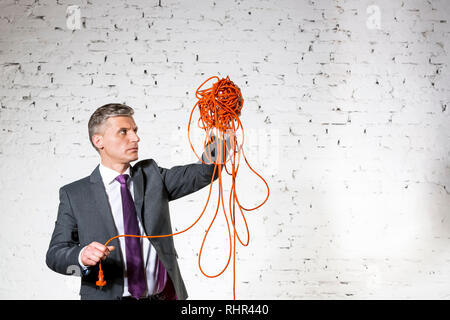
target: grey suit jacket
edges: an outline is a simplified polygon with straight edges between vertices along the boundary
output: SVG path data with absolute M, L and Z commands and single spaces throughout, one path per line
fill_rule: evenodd
M 46 262 L 49 268 L 61 274 L 72 274 L 75 267 L 79 267 L 78 258 L 81 249 L 93 241 L 104 243 L 112 237 L 118 235 L 98 165 L 90 176 L 64 186 L 59 191 L 60 201 L 57 218 L 46 257 Z M 138 161 L 131 169 L 130 175 L 134 185 L 134 198 L 137 215 L 144 228 L 147 235 L 161 235 L 173 233 L 171 226 L 168 202 L 196 191 L 210 184 L 215 165 L 210 165 L 198 163 L 181 166 L 176 166 L 170 169 L 160 168 L 153 159 Z M 98 264 L 86 275 L 81 274 L 81 287 L 80 291 L 81 299 L 120 299 L 123 292 L 123 263 L 118 238 L 109 243 L 117 248 L 101 263 L 107 285 L 100 290 L 95 283 L 98 276 Z M 178 299 L 187 299 L 187 292 L 177 262 L 177 255 L 172 237 L 148 239 L 156 250 L 159 258 L 163 263 L 174 286 Z M 215 179 L 219 176 L 216 168 Z

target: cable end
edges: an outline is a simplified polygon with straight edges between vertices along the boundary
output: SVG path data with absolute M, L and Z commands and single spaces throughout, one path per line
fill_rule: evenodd
M 98 276 L 98 281 L 96 281 L 96 285 L 100 287 L 104 287 L 106 284 L 106 280 L 105 282 L 103 272 L 100 268 Z

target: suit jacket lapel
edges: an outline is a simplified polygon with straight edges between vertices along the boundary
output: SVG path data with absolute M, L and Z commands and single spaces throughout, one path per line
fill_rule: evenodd
M 144 227 L 145 231 L 148 235 L 156 235 L 160 234 L 159 225 L 160 217 L 156 216 L 160 211 L 153 208 L 153 204 L 160 203 L 155 199 L 153 199 L 154 195 L 158 193 L 157 190 L 154 190 L 155 186 L 152 182 L 152 175 L 144 175 L 143 168 L 136 166 L 131 169 L 134 192 L 134 200 L 137 214 L 140 221 Z M 146 203 L 150 203 L 143 211 L 144 195 L 144 186 L 146 191 Z M 156 239 L 151 237 L 149 240 L 154 244 Z
M 107 238 L 105 241 L 114 236 L 118 234 L 116 229 L 114 220 L 108 200 L 106 192 L 100 173 L 98 165 L 91 175 L 90 178 L 91 185 L 90 185 L 95 204 L 96 211 L 98 212 L 102 220 L 107 232 Z

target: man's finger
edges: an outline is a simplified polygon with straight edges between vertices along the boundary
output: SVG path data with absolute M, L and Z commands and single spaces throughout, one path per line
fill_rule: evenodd
M 96 248 L 92 248 L 91 255 L 91 256 L 96 257 L 100 259 L 101 257 L 102 259 L 105 254 L 105 252 Z
M 98 263 L 100 260 L 100 258 L 99 257 L 94 255 L 91 255 L 85 258 L 88 258 L 86 259 L 93 262 L 94 264 L 94 265 Z
M 97 242 L 93 242 L 89 245 L 92 247 L 97 249 L 101 251 L 105 251 L 106 247 L 102 244 Z
M 85 264 L 89 266 L 94 266 L 96 265 L 98 261 L 95 260 L 89 257 L 87 257 L 87 262 L 89 263 Z

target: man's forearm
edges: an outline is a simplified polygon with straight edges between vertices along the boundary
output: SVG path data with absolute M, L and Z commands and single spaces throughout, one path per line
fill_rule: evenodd
M 56 245 L 51 245 L 47 252 L 46 259 L 46 263 L 49 268 L 54 271 L 64 275 L 71 274 L 74 267 L 80 267 L 78 260 L 79 255 L 82 248 L 77 245 L 68 246 L 64 244 L 58 244 Z
M 63 274 L 71 274 L 74 266 L 78 266 L 78 257 L 81 250 L 78 240 L 77 224 L 72 212 L 68 195 L 64 188 L 61 188 L 59 194 L 60 198 L 57 219 L 46 256 L 46 262 L 49 268 L 56 272 Z

